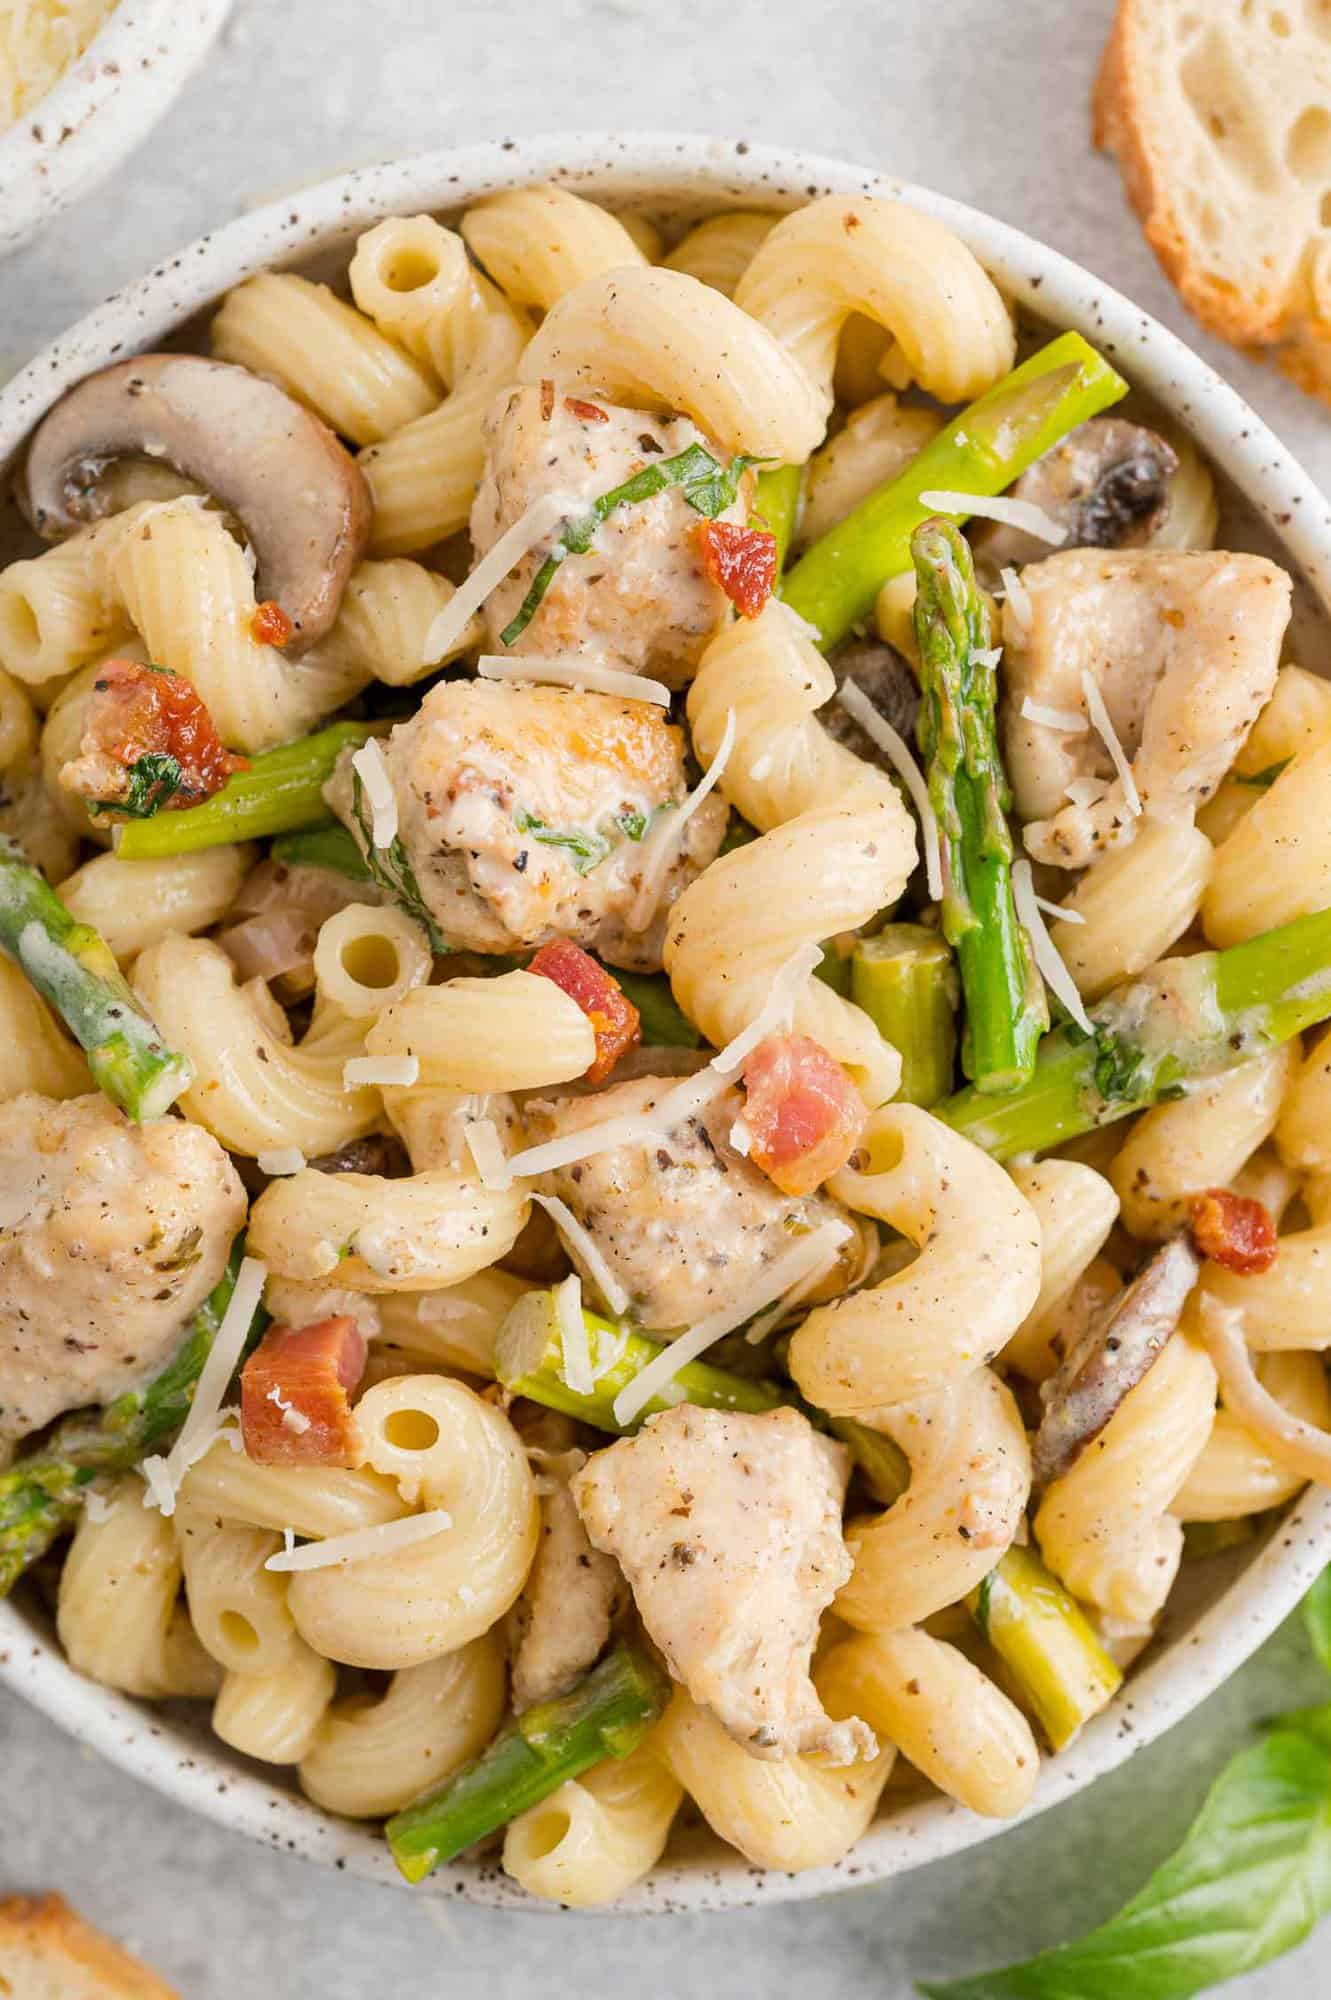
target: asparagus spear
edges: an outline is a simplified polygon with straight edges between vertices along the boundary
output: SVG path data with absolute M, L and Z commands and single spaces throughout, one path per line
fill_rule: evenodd
M 323 798 L 323 788 L 344 749 L 361 745 L 372 735 L 384 733 L 385 722 L 340 722 L 302 739 L 256 756 L 247 770 L 236 774 L 212 797 L 198 805 L 128 823 L 120 833 L 116 851 L 121 858 L 134 859 L 167 856 L 324 825 L 334 818 Z
M 902 1056 L 902 1080 L 897 1099 L 928 1108 L 948 1092 L 954 1077 L 956 1046 L 955 1011 L 961 994 L 954 958 L 944 938 L 924 925 L 889 924 L 874 937 L 859 941 L 851 961 L 851 997 Z
M 320 867 L 357 881 L 371 880 L 370 873 L 353 835 L 338 822 L 328 825 L 283 835 L 273 841 L 270 851 L 272 860 L 288 865 Z
M 979 1629 L 1009 1667 L 1055 1751 L 1065 1747 L 1089 1719 L 1106 1707 L 1123 1681 L 1123 1674 L 1105 1651 L 1082 1611 L 1031 1549 L 1012 1546 L 967 1601 Z
M 1331 910 L 1322 910 L 1221 951 L 1164 961 L 1091 1007 L 1092 1038 L 1068 1022 L 1043 1039 L 1031 1080 L 1001 1100 L 968 1088 L 934 1106 L 936 1114 L 997 1158 L 1044 1150 L 1161 1100 L 1182 1095 L 1187 1083 L 1225 1071 L 1331 1016 Z
M 911 542 L 917 577 L 915 615 L 922 693 L 918 735 L 927 766 L 930 801 L 938 823 L 943 875 L 942 928 L 957 953 L 968 1021 L 962 1063 L 981 1093 L 1008 1091 L 1030 1079 L 1040 1038 L 1048 1026 L 1047 1004 L 1028 938 L 1015 913 L 1011 880 L 1012 838 L 1006 815 L 1011 801 L 997 741 L 995 667 L 987 660 L 987 622 L 968 546 L 955 525 L 936 517 L 917 528 Z
M 807 551 L 786 577 L 782 593 L 789 606 L 815 628 L 821 648 L 831 648 L 870 613 L 883 582 L 910 569 L 910 536 L 928 512 L 919 495 L 935 488 L 990 496 L 999 493 L 1071 430 L 1125 396 L 1128 385 L 1080 335 L 1068 332 L 1045 346 L 955 418 L 897 476 L 875 491 Z
M 814 968 L 814 975 L 844 998 L 852 997 L 853 981 L 853 956 L 841 950 L 838 941 L 834 940 L 820 946 L 822 954 L 819 964 Z
M 235 1239 L 223 1277 L 189 1323 L 180 1344 L 165 1368 L 141 1389 L 131 1390 L 99 1412 L 75 1414 L 61 1421 L 38 1451 L 0 1474 L 0 1598 L 78 1517 L 89 1485 L 99 1474 L 124 1472 L 172 1441 L 188 1410 L 201 1371 L 229 1303 L 243 1256 L 244 1238 Z M 259 1312 L 250 1339 L 263 1323 Z
M 776 537 L 778 572 L 784 566 L 797 522 L 803 471 L 801 466 L 785 465 L 758 474 L 756 496 L 752 512 Z
M 633 1751 L 662 1712 L 670 1693 L 667 1675 L 646 1655 L 620 1643 L 565 1696 L 533 1706 L 511 1721 L 480 1754 L 437 1788 L 390 1819 L 385 1832 L 395 1862 L 408 1883 L 417 1883 L 439 1866 L 547 1797 L 562 1784 L 611 1757 L 623 1758 Z
M 58 1013 L 85 1052 L 93 1078 L 108 1097 L 139 1123 L 161 1116 L 189 1086 L 195 1072 L 187 1057 L 167 1049 L 158 1031 L 125 980 L 109 947 L 92 927 L 78 923 L 14 840 L 0 835 L 0 946 Z

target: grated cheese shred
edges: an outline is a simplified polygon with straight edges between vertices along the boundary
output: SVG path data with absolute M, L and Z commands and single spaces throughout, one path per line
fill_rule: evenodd
M 525 556 L 549 538 L 565 519 L 582 511 L 581 501 L 556 493 L 539 497 L 499 538 L 437 614 L 426 635 L 423 650 L 424 664 L 435 665 L 457 648 L 470 621 L 496 587 Z
M 510 1187 L 512 1182 L 512 1173 L 498 1128 L 493 1119 L 479 1118 L 468 1124 L 466 1131 L 466 1143 L 483 1186 L 489 1190 L 502 1191 Z
M 1141 816 L 1142 807 L 1131 765 L 1113 723 L 1098 683 L 1089 669 L 1083 669 L 1081 679 L 1091 725 L 1106 747 L 1124 792 L 1125 805 L 1131 817 Z
M 415 1514 L 276 1552 L 267 1559 L 264 1568 L 277 1573 L 295 1573 L 337 1566 L 364 1559 L 394 1553 L 441 1533 L 452 1526 L 452 1518 L 446 1510 L 436 1509 Z
M 530 682 L 563 686 L 578 690 L 590 690 L 653 703 L 668 709 L 671 701 L 671 691 L 660 681 L 607 667 L 593 660 L 574 655 L 560 657 L 526 654 L 515 656 L 482 653 L 478 658 L 477 671 L 480 677 L 497 681 Z
M 919 496 L 921 505 L 943 513 L 974 517 L 994 521 L 1026 533 L 1055 547 L 1061 546 L 1068 538 L 1068 529 L 1035 503 L 1009 496 L 989 496 L 941 489 L 922 492 Z
M 636 892 L 625 921 L 629 932 L 644 931 L 655 916 L 665 878 L 679 851 L 687 824 L 719 781 L 732 753 L 736 737 L 736 717 L 733 709 L 728 709 L 723 734 L 715 755 L 697 786 L 688 794 L 674 813 L 660 813 L 644 840 L 640 852 L 640 874 Z
M 342 1081 L 344 1091 L 363 1086 L 392 1087 L 412 1087 L 418 1082 L 420 1071 L 419 1060 L 413 1053 L 399 1056 L 369 1056 L 350 1058 L 343 1064 Z
M 243 1258 L 233 1292 L 199 1376 L 194 1395 L 179 1434 L 168 1455 L 145 1458 L 140 1468 L 147 1485 L 144 1504 L 156 1506 L 166 1516 L 173 1514 L 180 1483 L 188 1469 L 204 1456 L 224 1427 L 222 1405 L 236 1367 L 239 1362 L 267 1279 L 267 1266 L 257 1258 Z
M 944 891 L 939 832 L 923 771 L 904 739 L 880 713 L 861 687 L 848 678 L 838 691 L 837 700 L 889 759 L 907 787 L 920 819 L 929 898 L 933 901 L 941 901 Z
M 1088 1035 L 1094 1032 L 1082 998 L 1070 973 L 1052 941 L 1035 897 L 1031 865 L 1027 859 L 1020 859 L 1012 865 L 1012 884 L 1017 917 L 1028 933 L 1037 967 L 1050 989 L 1063 1005 L 1074 1022 Z
M 371 836 L 375 849 L 388 849 L 397 837 L 399 827 L 397 803 L 379 743 L 372 737 L 354 753 L 351 760 L 352 767 L 361 780 L 371 807 L 372 823 Z
M 1052 729 L 1071 734 L 1085 734 L 1088 728 L 1087 718 L 1080 712 L 1038 702 L 1028 696 L 1023 698 L 1020 709 L 1022 718 Z
M 571 1253 L 581 1259 L 612 1312 L 619 1314 L 625 1311 L 629 1302 L 628 1293 L 609 1266 L 594 1240 L 565 1203 L 558 1197 L 533 1192 L 532 1199 L 550 1216 L 565 1239 Z
M 592 1395 L 594 1388 L 594 1376 L 586 1325 L 583 1315 L 581 1280 L 576 1273 L 566 1278 L 554 1291 L 556 1311 L 561 1337 L 562 1361 L 561 1373 L 566 1386 L 577 1395 Z

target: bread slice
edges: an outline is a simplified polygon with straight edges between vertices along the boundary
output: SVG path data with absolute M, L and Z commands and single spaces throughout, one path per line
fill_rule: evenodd
M 59 1895 L 50 1894 L 36 1898 L 16 1897 L 0 1903 L 0 1994 L 11 2000 L 180 2000 L 180 1996 L 111 1940 L 84 1922 Z
M 1093 94 L 1093 141 L 1118 157 L 1126 190 L 1157 256 L 1189 307 L 1211 330 L 1242 346 L 1266 349 L 1299 384 L 1331 401 L 1331 0 L 1120 0 Z

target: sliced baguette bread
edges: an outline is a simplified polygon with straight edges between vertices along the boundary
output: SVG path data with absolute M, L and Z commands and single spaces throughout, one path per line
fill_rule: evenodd
M 16 2000 L 179 2000 L 179 1995 L 110 1939 L 87 1924 L 58 1895 L 16 1897 L 0 1903 L 0 1994 Z
M 1188 305 L 1211 330 L 1241 346 L 1265 349 L 1302 386 L 1331 401 L 1331 0 L 1120 0 L 1092 99 L 1094 143 L 1117 155 L 1128 196 L 1161 263 Z

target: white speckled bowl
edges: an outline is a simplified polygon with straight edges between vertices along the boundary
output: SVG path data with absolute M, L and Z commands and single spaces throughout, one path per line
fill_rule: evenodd
M 122 0 L 93 41 L 38 104 L 0 135 L 0 256 L 15 249 L 58 212 L 87 192 L 139 144 L 169 107 L 207 51 L 230 11 L 231 0 Z
M 336 258 L 355 234 L 388 212 L 450 211 L 487 192 L 551 178 L 614 205 L 681 217 L 735 205 L 786 207 L 827 191 L 896 194 L 943 220 L 965 238 L 1022 308 L 1060 327 L 1077 327 L 1191 432 L 1227 478 L 1230 500 L 1242 510 L 1244 540 L 1273 551 L 1305 578 L 1304 618 L 1322 626 L 1331 607 L 1331 517 L 1325 500 L 1251 410 L 1178 339 L 1081 268 L 998 221 L 942 197 L 838 161 L 699 137 L 578 134 L 447 151 L 361 171 L 284 199 L 205 238 L 101 306 L 0 391 L 0 468 L 13 457 L 30 427 L 65 388 L 115 357 L 159 342 L 239 280 L 268 265 Z M 213 1739 L 202 1717 L 147 1709 L 71 1672 L 34 1604 L 0 1605 L 0 1677 L 78 1738 L 180 1802 L 227 1826 L 325 1864 L 389 1883 L 398 1879 L 377 1831 L 330 1818 Z M 1331 1492 L 1311 1492 L 1267 1537 L 1224 1561 L 1186 1570 L 1155 1647 L 1118 1701 L 1066 1753 L 1045 1763 L 1029 1814 L 1063 1800 L 1170 1728 L 1238 1667 L 1289 1612 L 1331 1555 Z M 660 1867 L 616 1907 L 634 1914 L 703 1911 L 806 1897 L 892 1875 L 995 1836 L 998 1826 L 933 1797 L 882 1819 L 841 1864 L 799 1876 L 764 1875 L 697 1829 L 683 1831 Z M 427 1892 L 536 1910 L 492 1863 L 461 1862 L 436 1873 Z

